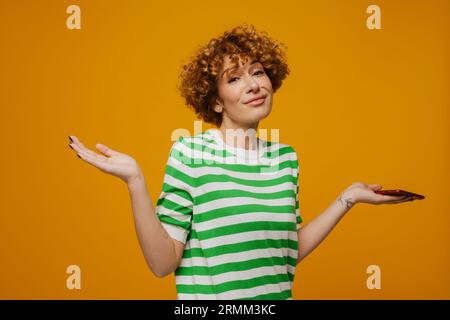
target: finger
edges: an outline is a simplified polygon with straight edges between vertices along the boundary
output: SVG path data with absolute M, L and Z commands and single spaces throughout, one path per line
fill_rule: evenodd
M 383 203 L 393 204 L 395 203 L 399 203 L 411 201 L 414 199 L 412 197 L 405 195 L 407 196 L 399 196 L 399 199 L 393 200 L 384 201 Z
M 112 155 L 118 154 L 118 152 L 110 148 L 103 144 L 98 143 L 97 145 L 96 143 L 96 148 L 102 153 L 109 157 L 114 156 Z
M 69 136 L 69 139 L 72 139 L 73 142 L 71 143 L 78 146 L 82 149 L 88 151 L 89 149 L 84 146 L 84 143 L 83 145 L 79 139 L 75 136 Z M 92 150 L 91 152 L 93 152 Z
M 388 204 L 396 204 L 405 202 L 409 202 L 409 200 L 400 200 L 396 201 L 386 202 Z
M 375 191 L 380 190 L 382 189 L 382 185 L 380 184 L 369 184 L 369 188 Z
M 380 196 L 380 199 L 387 201 L 388 200 L 400 200 L 410 196 L 406 195 L 386 195 L 376 194 Z
M 83 152 L 83 153 L 91 155 L 91 156 L 96 158 L 99 160 L 105 160 L 106 158 L 106 157 L 86 148 L 83 148 L 76 144 L 72 143 L 68 145 L 72 148 L 72 149 L 78 153 Z
M 107 158 L 101 155 L 96 154 L 92 154 L 92 152 L 89 152 L 85 150 L 83 150 L 78 146 L 76 145 L 72 145 L 71 148 L 76 152 L 78 157 L 82 156 L 82 159 L 90 159 L 92 158 L 93 160 L 99 162 L 97 161 L 103 162 L 101 163 L 107 162 Z
M 376 202 L 380 204 L 385 203 L 393 203 L 403 199 L 405 197 L 403 196 L 393 196 L 377 194 L 376 193 L 374 194 Z
M 82 159 L 85 159 L 89 157 L 94 157 L 87 152 L 87 151 L 80 149 L 80 147 L 76 145 L 72 145 L 71 147 L 75 152 L 78 157 L 82 156 Z
M 72 135 L 70 135 L 69 138 L 73 143 L 81 146 L 84 147 L 84 146 L 79 140 L 76 136 Z
M 110 165 L 107 161 L 100 159 L 97 158 L 89 154 L 82 150 L 77 155 L 79 158 L 100 169 L 104 171 L 107 171 Z

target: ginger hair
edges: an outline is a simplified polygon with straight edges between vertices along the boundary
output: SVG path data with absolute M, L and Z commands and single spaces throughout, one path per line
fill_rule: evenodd
M 258 32 L 253 25 L 244 24 L 234 28 L 230 31 L 225 31 L 221 36 L 212 39 L 205 45 L 200 47 L 187 63 L 183 65 L 181 73 L 179 77 L 180 81 L 178 88 L 187 105 L 193 109 L 197 116 L 207 123 L 211 123 L 219 127 L 222 121 L 222 114 L 214 111 L 213 107 L 218 97 L 218 78 L 223 66 L 224 61 L 224 57 L 228 55 L 235 66 L 238 66 L 239 60 L 247 61 L 250 58 L 259 61 L 263 67 L 272 84 L 273 92 L 276 92 L 281 86 L 282 82 L 290 72 L 287 63 L 286 55 L 282 48 L 287 48 L 284 44 L 270 38 L 265 31 Z

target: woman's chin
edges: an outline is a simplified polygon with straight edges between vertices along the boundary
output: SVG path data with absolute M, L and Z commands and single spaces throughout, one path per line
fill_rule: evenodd
M 271 111 L 271 107 L 270 106 L 268 107 L 264 107 L 260 109 L 254 111 L 257 111 L 258 113 L 257 118 L 258 116 L 259 120 L 261 120 L 269 116 L 269 115 Z
M 251 122 L 258 122 L 268 117 L 270 113 L 270 110 L 267 110 L 269 111 L 259 113 L 259 114 L 254 117 L 253 116 L 253 121 Z

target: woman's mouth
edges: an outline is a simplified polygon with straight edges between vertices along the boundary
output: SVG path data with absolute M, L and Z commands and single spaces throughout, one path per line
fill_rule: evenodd
M 246 105 L 258 106 L 264 103 L 266 98 L 264 96 L 263 98 L 257 99 L 250 102 L 246 103 Z

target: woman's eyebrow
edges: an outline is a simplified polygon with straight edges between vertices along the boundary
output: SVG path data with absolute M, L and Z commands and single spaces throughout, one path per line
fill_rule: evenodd
M 229 71 L 233 69 L 239 68 L 235 66 L 233 67 L 227 68 L 227 69 L 223 71 L 221 76 L 222 78 L 224 74 Z M 249 64 L 252 65 L 256 63 L 259 62 L 258 60 L 254 60 Z

